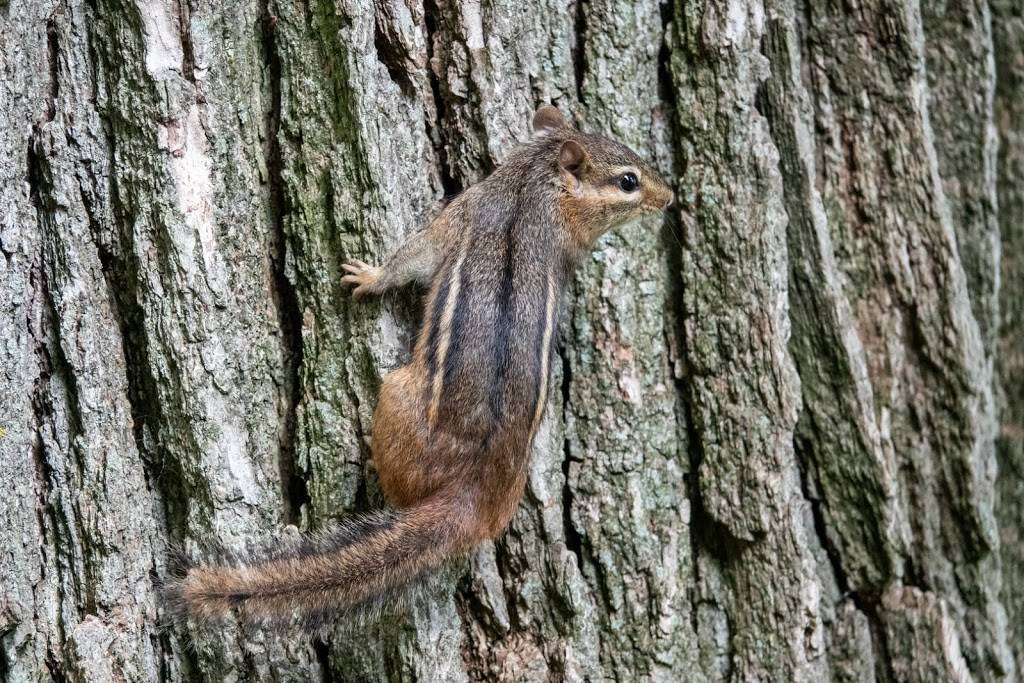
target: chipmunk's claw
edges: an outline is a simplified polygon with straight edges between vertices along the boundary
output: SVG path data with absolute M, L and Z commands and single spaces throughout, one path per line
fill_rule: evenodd
M 342 268 L 348 273 L 342 277 L 341 281 L 344 285 L 351 286 L 355 286 L 353 293 L 354 298 L 359 298 L 373 293 L 373 286 L 379 279 L 381 275 L 381 269 L 359 260 L 352 260 L 342 264 Z

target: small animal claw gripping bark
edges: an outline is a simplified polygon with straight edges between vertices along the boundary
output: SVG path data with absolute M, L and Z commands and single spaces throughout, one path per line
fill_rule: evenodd
M 355 296 L 378 294 L 414 280 L 429 287 L 422 326 L 411 363 L 385 376 L 373 420 L 372 453 L 383 491 L 393 510 L 355 517 L 335 530 L 235 566 L 198 566 L 168 585 L 167 593 L 178 612 L 204 619 L 223 617 L 233 609 L 251 620 L 322 621 L 325 616 L 366 612 L 396 598 L 427 572 L 503 532 L 523 495 L 531 446 L 545 407 L 561 299 L 573 268 L 604 232 L 642 215 L 666 209 L 674 197 L 667 183 L 629 148 L 610 139 L 573 130 L 555 107 L 543 106 L 533 116 L 534 137 L 514 150 L 499 169 L 455 198 L 426 229 L 412 236 L 379 268 L 354 260 L 345 265 L 344 284 L 355 286 Z

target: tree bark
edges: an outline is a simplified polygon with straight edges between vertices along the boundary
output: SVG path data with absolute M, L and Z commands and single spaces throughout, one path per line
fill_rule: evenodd
M 365 680 L 1014 681 L 1024 670 L 1024 11 L 1014 0 L 812 2 L 791 0 L 490 1 L 452 0 L 0 0 L 0 469 L 0 679 L 7 681 Z M 161 624 L 156 590 L 177 548 L 194 555 L 215 542 L 230 547 L 318 528 L 382 503 L 367 444 L 380 377 L 406 361 L 417 329 L 419 292 L 406 291 L 356 305 L 339 283 L 345 259 L 377 260 L 436 213 L 445 199 L 488 174 L 528 132 L 530 113 L 542 102 L 554 102 L 585 129 L 619 138 L 656 164 L 676 187 L 678 201 L 665 220 L 650 219 L 607 236 L 577 275 L 563 323 L 552 398 L 537 439 L 525 498 L 506 536 L 445 571 L 408 615 L 338 628 L 327 638 L 232 624 L 216 628 Z

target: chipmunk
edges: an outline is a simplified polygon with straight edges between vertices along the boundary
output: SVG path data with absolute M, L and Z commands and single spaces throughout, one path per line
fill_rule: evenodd
M 320 622 L 341 612 L 364 613 L 392 600 L 423 575 L 504 531 L 523 496 L 531 447 L 545 408 L 561 300 L 572 270 L 603 233 L 640 216 L 667 208 L 674 195 L 664 180 L 634 152 L 616 141 L 572 129 L 555 106 L 542 106 L 533 117 L 534 138 L 516 148 L 497 170 L 453 199 L 426 229 L 410 237 L 378 268 L 356 260 L 346 263 L 344 281 L 358 299 L 415 281 L 429 287 L 421 331 L 409 364 L 385 376 L 373 419 L 371 448 L 382 491 L 393 509 L 354 517 L 338 529 L 238 566 L 197 566 L 167 587 L 171 598 L 185 614 L 207 620 L 227 616 L 234 608 L 251 620 Z

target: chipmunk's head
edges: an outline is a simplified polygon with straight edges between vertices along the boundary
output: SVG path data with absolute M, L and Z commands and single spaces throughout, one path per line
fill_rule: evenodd
M 562 114 L 554 106 L 543 106 L 535 113 L 533 127 L 536 133 L 557 142 L 557 183 L 561 189 L 560 204 L 575 241 L 582 247 L 589 247 L 604 232 L 647 214 L 662 211 L 673 202 L 673 191 L 652 167 L 625 145 L 601 136 L 581 133 L 569 127 Z

